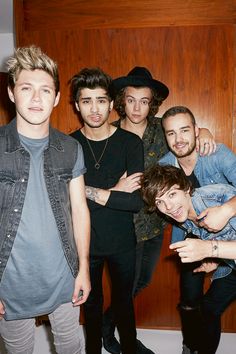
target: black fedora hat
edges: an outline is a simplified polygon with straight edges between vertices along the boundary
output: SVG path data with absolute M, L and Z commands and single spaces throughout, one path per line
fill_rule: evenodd
M 147 68 L 143 67 L 134 67 L 128 74 L 127 76 L 122 77 L 112 80 L 110 87 L 110 93 L 113 99 L 114 99 L 120 90 L 128 86 L 137 87 L 148 87 L 156 91 L 160 98 L 164 99 L 163 100 L 167 98 L 169 94 L 169 90 L 167 86 L 161 82 L 152 78 L 152 76 L 150 72 Z

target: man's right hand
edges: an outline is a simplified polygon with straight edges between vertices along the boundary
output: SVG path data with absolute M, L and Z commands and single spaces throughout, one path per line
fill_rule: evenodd
M 189 263 L 201 260 L 205 258 L 211 257 L 212 250 L 212 246 L 211 241 L 196 239 L 187 238 L 187 239 L 183 241 L 179 241 L 170 245 L 169 248 L 176 251 L 179 255 L 183 263 Z

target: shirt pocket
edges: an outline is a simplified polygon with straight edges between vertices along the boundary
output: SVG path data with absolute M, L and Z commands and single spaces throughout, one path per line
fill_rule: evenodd
M 14 197 L 18 197 L 15 194 L 17 181 L 20 179 L 12 173 L 8 171 L 1 171 L 0 174 L 0 224 L 2 224 L 2 222 L 6 222 L 6 217 L 9 216 L 9 211 L 12 206 L 14 201 Z
M 69 183 L 72 179 L 72 171 L 70 170 L 66 170 L 62 169 L 64 170 L 59 170 L 55 171 L 55 173 L 57 176 L 58 181 L 64 183 Z
M 64 203 L 69 205 L 70 201 L 69 194 L 69 184 L 73 177 L 72 174 L 72 170 L 70 169 L 58 169 L 54 171 L 54 174 L 58 183 L 59 197 L 60 200 Z
M 215 170 L 213 174 L 213 171 L 211 175 L 207 175 L 203 176 L 202 182 L 201 184 L 202 186 L 214 184 L 224 183 L 228 183 L 228 182 L 222 175 L 222 174 L 216 171 Z

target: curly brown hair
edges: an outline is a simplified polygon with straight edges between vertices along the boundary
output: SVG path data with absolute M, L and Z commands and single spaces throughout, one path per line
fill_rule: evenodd
M 120 118 L 124 119 L 125 117 L 126 119 L 125 104 L 125 95 L 127 86 L 126 88 L 121 89 L 117 95 L 116 96 L 114 102 L 114 108 L 118 114 Z M 164 100 L 163 99 L 159 97 L 158 93 L 154 90 L 150 88 L 150 89 L 152 93 L 152 99 L 149 104 L 149 112 L 148 116 L 155 116 L 158 112 L 160 106 Z M 138 88 L 137 87 L 134 87 L 134 88 Z M 142 87 L 138 87 L 139 88 L 141 88 Z
M 143 199 L 145 202 L 149 211 L 152 212 L 156 209 L 155 200 L 157 196 L 160 197 L 174 185 L 178 185 L 180 190 L 187 191 L 189 190 L 191 195 L 194 189 L 191 183 L 187 178 L 182 169 L 169 165 L 162 166 L 157 164 L 157 165 L 150 168 L 145 171 L 141 179 L 141 191 Z

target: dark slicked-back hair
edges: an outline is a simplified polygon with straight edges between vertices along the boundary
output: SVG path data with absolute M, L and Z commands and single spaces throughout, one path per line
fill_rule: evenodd
M 156 197 L 160 197 L 170 189 L 173 185 L 178 185 L 180 190 L 187 191 L 189 190 L 191 196 L 193 189 L 191 182 L 187 178 L 182 169 L 169 165 L 162 166 L 160 165 L 156 165 L 145 171 L 142 177 L 141 182 L 141 191 L 143 199 L 147 205 L 149 211 L 151 212 L 156 209 L 155 201 Z
M 111 101 L 111 99 L 109 91 L 109 87 L 112 80 L 110 76 L 104 72 L 99 68 L 85 68 L 71 78 L 71 91 L 72 97 L 75 102 L 77 102 L 80 96 L 81 92 L 82 89 L 86 88 L 91 89 L 100 88 L 104 89 Z
M 114 108 L 118 114 L 120 118 L 124 119 L 126 118 L 125 105 L 125 95 L 127 86 L 126 88 L 121 89 L 114 99 Z M 149 117 L 154 116 L 158 113 L 159 107 L 162 103 L 164 100 L 161 98 L 160 97 L 156 91 L 150 88 L 150 89 L 152 93 L 152 98 L 149 104 L 149 111 L 148 115 Z M 133 86 L 137 89 L 142 88 L 142 87 L 138 86 L 140 87 Z
M 194 126 L 196 125 L 196 121 L 194 116 L 192 112 L 187 107 L 183 106 L 174 106 L 170 108 L 163 114 L 162 119 L 162 127 L 163 125 L 165 120 L 169 117 L 176 116 L 174 115 L 181 114 L 187 114 L 189 115 Z

